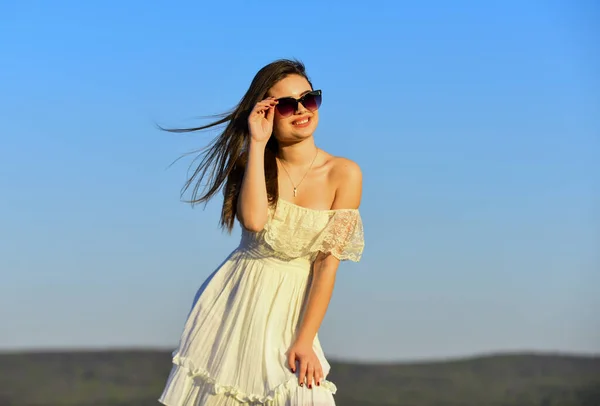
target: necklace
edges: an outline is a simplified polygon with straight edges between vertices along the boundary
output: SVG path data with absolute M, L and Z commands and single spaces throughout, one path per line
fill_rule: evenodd
M 295 184 L 294 183 L 282 160 L 280 159 L 281 164 L 289 179 L 293 187 L 293 193 L 295 198 L 297 195 L 297 189 L 300 185 L 312 167 L 315 161 L 319 151 L 319 148 L 317 148 L 316 153 L 309 167 L 304 175 L 300 181 L 297 185 Z

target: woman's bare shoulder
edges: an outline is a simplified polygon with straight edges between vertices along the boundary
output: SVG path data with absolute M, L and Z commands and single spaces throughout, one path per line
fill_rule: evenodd
M 332 209 L 338 209 L 359 208 L 362 192 L 362 170 L 358 163 L 348 158 L 327 154 L 328 166 L 329 166 L 328 175 L 330 183 L 335 189 L 335 198 L 333 204 Z
M 326 164 L 328 168 L 328 176 L 334 183 L 357 180 L 362 177 L 362 171 L 358 163 L 348 158 L 339 156 L 335 156 L 324 151 L 326 155 Z

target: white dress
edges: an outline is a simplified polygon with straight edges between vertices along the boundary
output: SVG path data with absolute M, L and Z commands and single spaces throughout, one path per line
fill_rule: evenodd
M 299 385 L 297 376 L 288 367 L 287 352 L 299 327 L 312 273 L 311 265 L 319 252 L 330 253 L 341 260 L 359 261 L 364 247 L 363 225 L 358 209 L 322 210 L 310 209 L 279 199 L 276 208 L 270 208 L 267 222 L 262 232 L 254 233 L 243 230 L 240 244 L 207 280 L 199 290 L 196 301 L 185 324 L 178 348 L 173 353 L 173 367 L 159 402 L 169 406 L 237 406 L 241 404 L 282 406 L 311 405 L 334 405 L 335 384 L 326 379 L 330 367 L 324 355 L 317 335 L 313 343 L 313 348 L 321 363 L 325 378 L 319 386 L 313 385 L 312 389 Z

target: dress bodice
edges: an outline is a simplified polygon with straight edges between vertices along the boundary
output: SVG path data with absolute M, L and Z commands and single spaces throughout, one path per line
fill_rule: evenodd
M 358 209 L 315 210 L 296 205 L 283 199 L 279 199 L 276 206 L 269 208 L 268 220 L 263 230 L 257 233 L 246 230 L 242 231 L 242 245 L 266 256 L 271 256 L 289 260 L 299 258 L 305 258 L 314 260 L 319 252 L 330 254 L 341 260 L 350 260 L 356 262 L 360 260 L 364 247 L 364 234 L 362 220 Z

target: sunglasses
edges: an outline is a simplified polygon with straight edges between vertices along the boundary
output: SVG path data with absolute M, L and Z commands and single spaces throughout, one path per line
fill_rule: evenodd
M 285 97 L 277 99 L 278 103 L 276 106 L 276 108 L 280 115 L 284 117 L 287 117 L 295 113 L 298 109 L 298 104 L 300 103 L 308 110 L 312 112 L 316 111 L 320 107 L 322 100 L 322 90 L 315 90 L 305 94 L 298 99 L 291 97 Z

